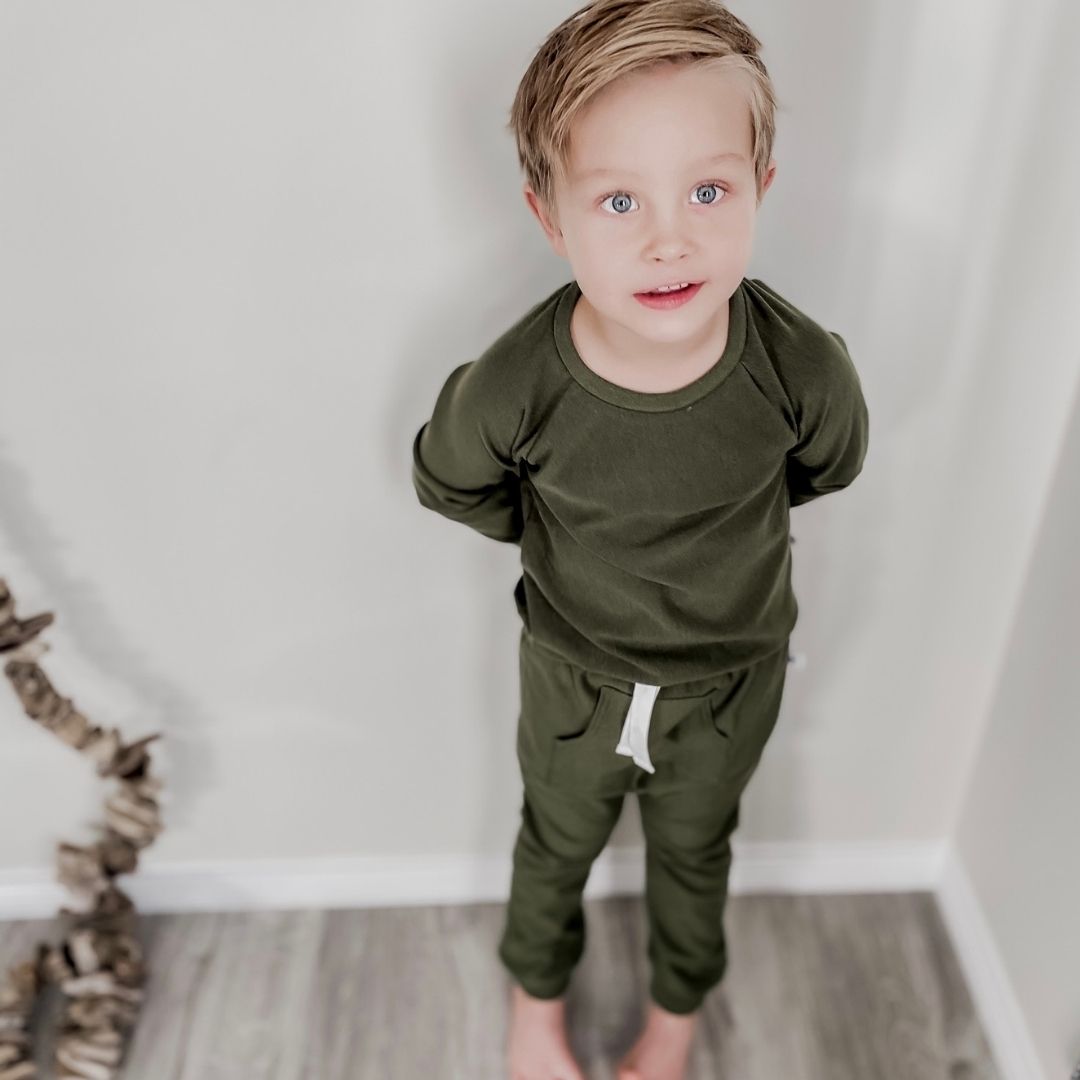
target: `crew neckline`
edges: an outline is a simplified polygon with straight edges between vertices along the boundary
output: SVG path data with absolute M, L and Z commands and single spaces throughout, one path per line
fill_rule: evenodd
M 554 333 L 557 349 L 564 365 L 576 381 L 590 393 L 612 404 L 640 411 L 659 412 L 683 407 L 694 403 L 717 387 L 733 369 L 744 348 L 746 336 L 746 301 L 743 280 L 731 298 L 729 308 L 729 325 L 726 345 L 718 361 L 691 383 L 674 390 L 654 393 L 630 389 L 607 380 L 585 364 L 573 341 L 570 330 L 572 312 L 582 292 L 575 278 L 564 289 L 557 304 L 554 316 Z

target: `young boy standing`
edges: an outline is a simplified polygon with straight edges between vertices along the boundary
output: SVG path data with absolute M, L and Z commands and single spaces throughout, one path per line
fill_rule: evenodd
M 511 1080 L 585 1080 L 567 1045 L 562 998 L 586 940 L 581 896 L 592 864 L 614 829 L 627 792 L 637 794 L 645 839 L 651 997 L 644 1031 L 619 1066 L 618 1080 L 677 1080 L 684 1075 L 697 1010 L 728 967 L 722 920 L 740 798 L 778 718 L 797 604 L 791 588 L 789 509 L 848 486 L 861 471 L 868 443 L 868 411 L 845 344 L 758 279 L 746 279 L 757 211 L 772 180 L 775 99 L 755 36 L 716 0 L 596 0 L 565 20 L 544 42 L 521 81 L 511 112 L 527 203 L 574 277 L 528 311 L 480 356 L 453 369 L 413 444 L 413 481 L 421 504 L 499 541 L 520 544 L 522 573 L 513 595 L 522 621 L 517 751 L 525 793 L 500 959 L 514 979 L 507 1059 Z

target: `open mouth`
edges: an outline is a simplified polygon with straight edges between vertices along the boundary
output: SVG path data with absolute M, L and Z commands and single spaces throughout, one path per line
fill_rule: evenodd
M 699 291 L 703 283 L 699 282 L 692 282 L 683 287 L 675 289 L 662 291 L 646 291 L 633 294 L 637 300 L 646 306 L 656 308 L 666 308 L 678 306 L 688 301 Z
M 652 290 L 644 294 L 652 296 L 673 295 L 683 292 L 691 288 L 700 283 L 694 282 L 689 282 L 684 286 L 674 289 Z

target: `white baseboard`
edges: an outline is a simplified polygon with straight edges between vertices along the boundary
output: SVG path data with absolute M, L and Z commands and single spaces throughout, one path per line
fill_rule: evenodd
M 306 859 L 255 859 L 231 861 L 156 862 L 151 851 L 142 856 L 137 874 L 119 876 L 118 882 L 142 913 L 312 908 L 351 908 L 504 902 L 508 896 L 511 874 L 510 855 L 486 858 L 451 855 L 313 857 Z M 945 858 L 944 847 L 931 845 L 892 847 L 744 843 L 735 840 L 730 892 L 854 892 L 937 889 Z M 73 899 L 55 880 L 53 870 L 43 867 L 0 871 L 0 919 L 48 918 Z M 586 899 L 640 893 L 644 885 L 644 853 L 639 848 L 609 847 L 595 860 L 585 892 Z
M 735 840 L 729 894 L 925 891 L 935 894 L 974 1001 L 979 1018 L 1004 1080 L 1045 1080 L 1024 1016 L 966 872 L 945 843 L 901 846 L 740 843 Z M 444 855 L 316 857 L 310 859 L 156 863 L 147 851 L 136 874 L 117 879 L 142 914 L 271 909 L 395 907 L 506 901 L 511 877 L 510 856 L 479 858 Z M 0 919 L 50 919 L 62 905 L 73 906 L 71 895 L 55 882 L 52 868 L 0 871 Z M 586 899 L 641 894 L 644 882 L 644 855 L 640 848 L 607 848 L 594 864 L 585 892 Z
M 982 1029 L 993 1051 L 998 1068 L 1004 1080 L 1049 1080 L 1039 1058 L 1022 1008 L 1013 988 L 993 934 L 963 864 L 953 856 L 946 861 L 942 878 L 935 892 L 937 902 L 972 996 Z

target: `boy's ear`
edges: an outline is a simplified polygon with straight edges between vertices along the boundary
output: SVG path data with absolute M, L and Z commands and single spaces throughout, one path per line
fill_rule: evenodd
M 549 213 L 544 204 L 527 181 L 523 188 L 523 194 L 527 205 L 541 225 L 554 251 L 562 257 L 567 257 L 566 246 L 555 215 Z
M 761 192 L 758 198 L 759 205 L 768 189 L 771 185 L 775 176 L 777 165 L 774 158 L 770 163 L 763 183 Z

